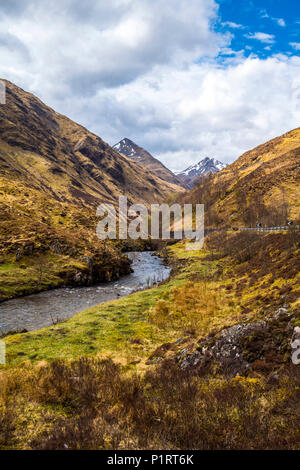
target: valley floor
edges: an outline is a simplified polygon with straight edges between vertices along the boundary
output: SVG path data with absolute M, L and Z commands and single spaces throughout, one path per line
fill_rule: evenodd
M 215 233 L 206 239 L 205 251 L 187 252 L 181 243 L 168 248 L 168 256 L 174 267 L 172 278 L 160 286 L 91 308 L 62 323 L 38 331 L 6 337 L 7 365 L 0 371 L 0 448 L 53 449 L 61 448 L 136 449 L 142 448 L 171 449 L 300 449 L 299 415 L 300 367 L 292 364 L 290 343 L 300 323 L 300 292 L 299 288 L 300 240 L 298 233 L 262 235 Z

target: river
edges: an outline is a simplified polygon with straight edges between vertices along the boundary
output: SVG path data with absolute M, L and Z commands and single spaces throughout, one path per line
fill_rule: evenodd
M 116 281 L 89 287 L 71 288 L 61 288 L 22 297 L 6 301 L 0 304 L 0 334 L 2 335 L 8 332 L 25 330 L 30 331 L 53 325 L 55 323 L 70 318 L 76 314 L 92 306 L 128 295 L 137 290 L 145 289 L 168 278 L 170 274 L 170 268 L 163 264 L 163 260 L 157 256 L 152 252 L 132 252 L 127 255 L 132 261 L 132 268 L 134 272 Z

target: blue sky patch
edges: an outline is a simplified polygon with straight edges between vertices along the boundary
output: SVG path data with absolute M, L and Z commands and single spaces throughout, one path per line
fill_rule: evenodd
M 262 59 L 266 58 L 275 54 L 296 55 L 300 55 L 300 0 L 217 0 L 219 7 L 219 19 L 215 26 L 215 31 L 222 33 L 229 32 L 232 36 L 232 41 L 230 47 L 221 52 L 220 56 L 228 56 L 243 52 L 244 57 L 256 56 Z

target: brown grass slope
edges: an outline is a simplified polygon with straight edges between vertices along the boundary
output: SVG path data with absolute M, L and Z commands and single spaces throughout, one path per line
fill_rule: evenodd
M 127 194 L 129 202 L 137 201 L 147 203 L 164 200 L 170 193 L 181 189 L 161 180 L 149 171 L 117 153 L 99 137 L 62 115 L 57 113 L 31 94 L 26 92 L 6 80 L 6 104 L 0 106 L 0 300 L 63 285 L 75 284 L 84 285 L 115 278 L 129 271 L 129 264 L 112 243 L 104 244 L 96 237 L 97 219 L 95 213 L 96 206 L 103 202 L 116 202 L 119 195 Z M 87 265 L 85 258 L 91 259 Z
M 201 201 L 205 203 L 210 216 L 210 225 L 221 223 L 243 225 L 250 225 L 260 221 L 266 224 L 275 225 L 281 223 L 286 223 L 287 218 L 297 220 L 299 216 L 300 190 L 300 127 L 257 147 L 245 153 L 225 169 L 213 176 L 199 182 L 198 186 L 185 196 L 185 200 Z
M 104 201 L 115 201 L 118 195 L 126 193 L 131 201 L 151 202 L 163 199 L 169 193 L 180 189 L 159 179 L 149 171 L 138 167 L 115 151 L 99 137 L 64 116 L 57 113 L 31 94 L 25 92 L 11 83 L 6 81 L 7 93 L 7 104 L 0 107 L 0 165 L 2 177 L 24 182 L 30 187 L 41 190 L 48 195 L 52 196 L 58 200 L 91 206 Z

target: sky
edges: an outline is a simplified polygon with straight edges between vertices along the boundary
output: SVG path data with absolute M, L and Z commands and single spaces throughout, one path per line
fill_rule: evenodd
M 180 171 L 207 156 L 229 163 L 246 151 L 274 137 L 300 126 L 300 0 L 109 0 L 0 0 L 0 76 L 33 93 L 50 106 L 93 131 L 112 146 L 126 136 L 148 150 L 172 170 Z

